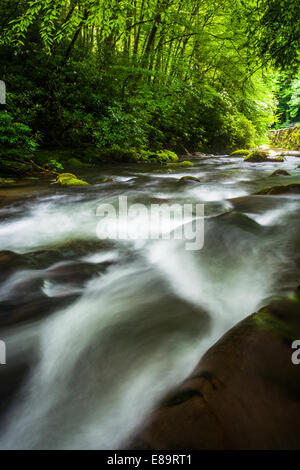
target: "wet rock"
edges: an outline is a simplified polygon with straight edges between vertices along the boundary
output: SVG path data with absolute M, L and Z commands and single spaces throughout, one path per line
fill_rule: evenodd
M 103 183 L 114 182 L 114 179 L 110 177 L 111 178 L 105 178 L 100 181 L 100 183 Z
M 44 279 L 49 280 L 54 280 L 60 282 L 65 282 L 71 285 L 79 287 L 96 275 L 100 274 L 102 272 L 109 266 L 113 263 L 111 262 L 107 262 L 99 264 L 85 262 L 75 261 L 68 262 L 63 262 L 53 266 L 48 269 L 43 276 Z
M 228 332 L 206 353 L 190 376 L 175 390 L 164 399 L 159 407 L 153 412 L 144 428 L 123 448 L 168 450 L 189 449 L 298 449 L 300 432 L 300 379 L 299 368 L 293 364 L 291 358 L 293 351 L 291 345 L 294 340 L 300 338 L 300 308 L 299 297 L 278 299 L 241 322 Z
M 83 256 L 87 254 L 94 253 L 95 251 L 99 251 L 104 248 L 108 248 L 111 246 L 111 242 L 108 240 L 102 240 L 98 239 L 92 240 L 84 240 L 77 239 L 73 240 L 68 240 L 64 242 L 58 243 L 54 247 L 56 251 L 58 251 L 63 259 L 74 259 L 74 257 Z
M 270 176 L 290 176 L 290 175 L 286 170 L 282 169 L 277 169 L 279 170 L 275 170 Z
M 282 198 L 266 198 L 262 196 L 256 195 L 241 196 L 243 197 L 234 198 L 229 200 L 233 207 L 237 211 L 255 214 L 262 214 L 266 211 L 276 209 L 282 206 Z
M 258 195 L 276 195 L 294 193 L 300 193 L 300 183 L 292 183 L 294 184 L 284 185 L 279 185 L 265 188 L 254 194 Z
M 172 173 L 175 171 L 171 169 L 161 168 L 163 169 L 156 169 L 151 171 L 151 173 L 163 174 L 164 173 Z
M 14 272 L 19 269 L 25 268 L 29 266 L 28 262 L 25 256 L 13 252 L 8 250 L 0 252 L 0 282 L 1 282 L 11 275 Z
M 269 153 L 261 150 L 256 150 L 252 152 L 244 159 L 244 161 L 251 162 L 263 162 L 268 161 Z
M 185 177 L 181 177 L 178 182 L 181 183 L 201 183 L 201 180 L 199 178 L 192 176 L 183 176 Z
M 252 152 L 243 160 L 246 162 L 251 162 L 255 163 L 264 162 L 284 162 L 285 160 L 283 156 L 271 156 L 270 153 L 262 150 L 256 150 Z

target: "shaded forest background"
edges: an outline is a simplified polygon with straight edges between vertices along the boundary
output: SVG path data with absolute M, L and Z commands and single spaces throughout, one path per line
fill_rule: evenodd
M 300 3 L 294 0 L 111 0 L 0 0 L 0 79 L 5 80 L 7 87 L 7 103 L 0 113 L 0 154 L 12 149 L 34 152 L 38 147 L 47 149 L 96 146 L 100 149 L 172 149 L 177 151 L 247 147 L 262 143 L 270 126 L 286 126 L 300 121 L 299 25 Z

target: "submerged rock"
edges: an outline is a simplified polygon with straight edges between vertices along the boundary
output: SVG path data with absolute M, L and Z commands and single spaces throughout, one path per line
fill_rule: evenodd
M 181 183 L 201 183 L 201 180 L 199 178 L 192 176 L 184 176 L 180 178 L 178 182 Z
M 259 195 L 277 195 L 291 193 L 300 193 L 300 183 L 292 183 L 294 184 L 282 185 L 277 185 L 272 187 L 268 187 L 261 190 L 254 194 Z
M 286 170 L 282 169 L 277 169 L 279 170 L 275 170 L 270 176 L 290 176 L 290 175 Z
M 299 296 L 295 296 L 279 299 L 239 323 L 226 334 L 206 353 L 190 376 L 168 396 L 152 414 L 146 425 L 125 448 L 138 449 L 194 449 L 198 450 L 213 449 L 298 449 L 300 430 L 300 378 L 299 369 L 292 362 L 293 349 L 290 347 L 293 341 L 300 338 L 300 307 Z

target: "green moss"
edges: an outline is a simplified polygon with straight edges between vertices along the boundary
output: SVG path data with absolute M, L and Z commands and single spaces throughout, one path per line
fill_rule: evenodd
M 239 149 L 231 153 L 231 156 L 245 156 L 249 155 L 251 151 L 249 150 L 243 149 Z
M 272 157 L 268 158 L 268 161 L 275 162 L 284 162 L 285 160 L 286 159 L 282 156 L 277 156 L 279 157 Z
M 265 307 L 264 309 L 257 313 L 253 315 L 252 319 L 255 325 L 256 326 L 261 329 L 272 329 L 284 337 L 291 338 L 293 333 L 291 329 L 285 322 L 278 319 L 269 311 L 268 307 Z
M 160 150 L 155 152 L 148 150 L 143 150 L 139 152 L 140 156 L 140 160 L 144 162 L 153 163 L 160 162 L 158 163 L 178 162 L 179 160 L 178 156 L 173 152 L 168 150 Z
M 199 178 L 192 176 L 184 176 L 179 179 L 179 183 L 183 183 L 194 182 L 201 183 L 201 180 Z
M 75 178 L 73 179 L 65 180 L 61 183 L 62 185 L 71 186 L 78 186 L 86 185 L 90 184 L 82 180 Z
M 77 186 L 88 185 L 88 183 L 84 181 L 77 178 L 74 174 L 68 173 L 63 173 L 58 176 L 56 182 L 54 183 L 58 183 L 62 185 L 71 186 Z
M 105 178 L 101 180 L 100 183 L 114 182 L 112 181 L 114 181 L 113 178 Z
M 13 179 L 7 178 L 0 178 L 0 183 L 6 184 L 10 184 L 15 183 L 17 182 Z
M 181 161 L 183 162 L 167 163 L 167 165 L 165 166 L 170 167 L 183 167 L 185 168 L 192 167 L 194 166 L 192 162 L 188 161 Z
M 263 162 L 268 161 L 268 156 L 270 155 L 266 152 L 261 150 L 256 150 L 252 152 L 247 156 L 245 157 L 244 161 L 249 162 Z
M 254 194 L 257 195 L 277 195 L 291 193 L 300 193 L 300 183 L 292 183 L 294 184 L 284 185 L 277 185 L 272 187 L 268 187 L 264 188 L 256 193 Z
M 271 162 L 284 162 L 285 160 L 283 156 L 278 156 L 272 157 L 268 152 L 258 149 L 255 150 L 248 155 L 247 155 L 244 161 L 249 162 L 254 162 L 254 163 L 270 161 Z
M 168 150 L 163 150 L 156 153 L 158 161 L 163 162 L 178 162 L 179 160 L 178 156 L 173 152 Z
M 300 150 L 300 126 L 294 126 L 287 129 L 283 129 L 273 130 L 269 132 L 269 140 L 271 144 L 277 147 L 283 148 L 291 150 Z

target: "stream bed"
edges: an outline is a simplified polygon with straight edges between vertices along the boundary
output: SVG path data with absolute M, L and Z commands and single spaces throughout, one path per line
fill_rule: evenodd
M 21 181 L 11 187 L 0 187 L 0 339 L 6 342 L 6 365 L 0 365 L 0 449 L 119 449 L 144 422 L 162 397 L 188 376 L 204 353 L 230 328 L 265 304 L 270 297 L 295 289 L 300 283 L 300 194 L 274 196 L 253 194 L 268 186 L 293 183 L 299 176 L 300 157 L 287 156 L 284 163 L 245 163 L 242 158 L 212 155 L 192 158 L 195 167 L 170 172 L 137 165 L 111 166 L 77 171 L 77 176 L 89 182 L 87 187 L 60 187 L 47 181 Z M 186 250 L 185 240 L 165 239 L 99 239 L 97 232 L 99 204 L 111 204 L 117 208 L 119 196 L 126 196 L 129 204 L 204 204 L 204 247 L 198 250 Z M 146 223 L 142 216 L 126 222 L 132 232 Z M 200 178 L 202 182 L 178 183 L 179 178 L 190 175 Z M 277 168 L 288 170 L 291 176 L 269 176 Z M 102 184 L 103 177 L 113 180 Z

